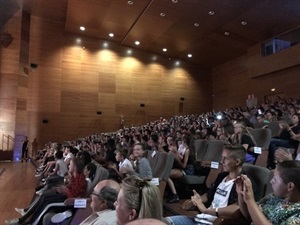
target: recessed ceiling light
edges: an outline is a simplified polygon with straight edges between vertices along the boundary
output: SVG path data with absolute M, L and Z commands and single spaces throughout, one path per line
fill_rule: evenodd
M 85 31 L 85 27 L 84 26 L 80 26 L 80 30 L 83 31 Z
M 209 11 L 208 15 L 209 14 L 211 16 L 212 16 L 216 13 L 213 11 Z
M 274 88 L 272 88 L 271 91 L 273 92 L 277 89 Z
M 199 27 L 199 23 L 194 23 L 195 28 L 196 27 Z
M 139 45 L 141 43 L 139 41 L 135 41 L 135 45 Z
M 247 22 L 246 21 L 242 21 L 241 24 L 241 25 L 246 26 L 247 24 Z
M 172 3 L 176 3 L 174 4 L 178 3 L 178 0 L 172 0 Z
M 110 38 L 111 37 L 114 37 L 114 33 L 109 33 Z
M 167 48 L 165 48 L 161 49 L 165 52 L 167 52 Z
M 152 59 L 153 61 L 157 60 L 157 56 L 153 56 Z
M 128 6 L 129 5 L 132 5 L 133 3 L 133 1 L 127 1 Z
M 179 60 L 178 62 L 177 60 L 175 63 L 176 66 L 179 66 L 180 64 Z
M 81 38 L 77 38 L 76 41 L 76 43 L 79 43 L 77 44 L 81 43 Z
M 127 54 L 130 55 L 132 54 L 132 50 L 128 49 L 130 50 L 127 50 Z
M 226 31 L 225 33 L 224 31 L 224 35 L 228 36 L 229 34 L 230 36 L 230 33 Z
M 192 54 L 190 54 L 186 55 L 190 58 L 192 57 Z
M 161 14 L 160 12 L 160 16 L 163 17 L 166 15 L 166 14 L 162 12 Z
M 103 45 L 104 48 L 107 48 L 109 46 L 107 42 L 104 42 Z

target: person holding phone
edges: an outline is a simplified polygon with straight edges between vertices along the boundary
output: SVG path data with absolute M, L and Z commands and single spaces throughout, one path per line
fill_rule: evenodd
M 167 217 L 168 222 L 172 225 L 185 225 L 212 224 L 218 217 L 223 218 L 241 218 L 242 216 L 240 212 L 238 202 L 236 189 L 234 180 L 243 173 L 242 166 L 245 160 L 246 154 L 246 150 L 241 146 L 228 146 L 230 145 L 224 147 L 221 164 L 222 164 L 224 172 L 220 173 L 217 178 L 213 184 L 205 194 L 200 195 L 194 190 L 189 203 L 185 204 L 191 206 L 196 206 L 200 212 L 195 218 L 191 217 L 183 216 L 185 215 Z M 255 184 L 253 181 L 254 185 L 255 190 Z
M 272 186 L 273 192 L 256 203 L 251 181 L 246 175 L 242 175 L 236 179 L 236 190 L 238 194 L 238 201 L 240 209 L 244 217 L 251 219 L 255 225 L 265 224 L 266 225 L 289 225 L 300 224 L 300 181 L 299 177 L 300 169 L 300 161 L 290 160 L 278 164 L 274 172 L 274 176 L 270 182 Z
M 299 133 L 300 135 L 300 114 L 294 114 L 292 117 L 292 125 L 290 126 L 286 123 L 288 122 L 281 121 L 279 124 L 280 129 L 278 138 L 272 138 L 269 146 L 268 163 L 268 168 L 274 169 L 275 167 L 275 154 L 277 147 L 293 148 L 297 149 L 299 144 L 299 140 L 297 140 L 298 136 Z

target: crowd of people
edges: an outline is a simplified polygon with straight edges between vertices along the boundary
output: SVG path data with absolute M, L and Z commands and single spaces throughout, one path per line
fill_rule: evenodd
M 37 151 L 36 160 L 40 162 L 36 177 L 41 180 L 41 185 L 36 190 L 36 199 L 25 209 L 15 208 L 22 216 L 17 219 L 6 221 L 6 224 L 24 224 L 33 222 L 48 203 L 62 201 L 69 197 L 86 197 L 88 188 L 92 183 L 98 166 L 105 167 L 109 172 L 108 180 L 100 181 L 90 196 L 93 214 L 81 224 L 98 224 L 98 222 L 107 220 L 107 224 L 125 224 L 133 220 L 145 218 L 154 218 L 168 224 L 211 224 L 218 217 L 227 217 L 238 214 L 250 219 L 256 224 L 300 224 L 300 184 L 297 176 L 300 171 L 300 151 L 298 147 L 300 136 L 300 99 L 282 99 L 278 96 L 274 102 L 268 101 L 259 106 L 230 108 L 219 112 L 214 111 L 196 115 L 175 116 L 168 120 L 163 118 L 143 125 L 128 127 L 109 133 L 95 134 L 60 144 L 48 142 L 43 150 Z M 195 143 L 197 139 L 215 140 L 223 140 L 225 145 L 222 155 L 222 162 L 224 172 L 220 174 L 212 187 L 207 193 L 200 195 L 195 190 L 190 202 L 200 211 L 196 218 L 190 218 L 182 216 L 163 218 L 162 213 L 162 201 L 158 188 L 149 182 L 152 177 L 152 169 L 145 155 L 146 151 L 158 151 L 167 152 L 174 156 L 174 163 L 168 181 L 169 194 L 166 201 L 172 204 L 180 201 L 173 181 L 185 175 L 193 175 L 198 173 L 195 163 Z M 278 120 L 279 134 L 272 137 L 269 149 L 268 168 L 272 169 L 276 168 L 271 182 L 274 193 L 265 197 L 256 203 L 253 193 L 256 187 L 255 181 L 241 170 L 243 163 L 254 163 L 258 156 L 254 151 L 256 143 L 249 130 L 255 128 L 268 128 L 268 124 Z M 296 149 L 293 153 L 280 147 Z

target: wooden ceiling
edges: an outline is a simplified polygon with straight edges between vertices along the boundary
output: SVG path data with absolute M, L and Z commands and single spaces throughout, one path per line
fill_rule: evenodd
M 282 33 L 300 26 L 300 0 L 294 0 L 167 0 L 134 0 L 130 1 L 124 0 L 24 0 L 26 7 L 34 15 L 65 23 L 65 31 L 116 42 L 123 46 L 131 47 L 177 59 L 188 61 L 207 67 L 213 67 L 235 58 L 246 53 L 250 46 L 257 44 Z M 141 41 L 139 47 L 134 44 L 135 40 Z M 247 26 L 241 25 L 241 21 L 247 21 Z M 84 26 L 86 30 L 81 32 L 79 26 Z M 112 38 L 107 35 L 111 32 L 115 34 Z M 163 52 L 162 48 L 168 48 L 167 52 Z M 188 53 L 192 54 L 192 58 L 187 57 Z M 210 11 L 214 11 L 214 15 L 209 15 Z M 196 22 L 200 26 L 193 26 Z M 162 18 L 161 13 L 166 14 Z M 227 31 L 230 35 L 224 35 Z

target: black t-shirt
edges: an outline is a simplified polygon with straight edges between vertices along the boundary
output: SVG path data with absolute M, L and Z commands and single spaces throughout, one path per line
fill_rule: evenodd
M 255 146 L 255 143 L 254 145 L 253 141 L 249 135 L 245 134 L 243 134 L 241 140 L 241 145 L 246 144 L 248 144 L 248 148 L 246 149 L 248 154 L 254 154 L 254 153 L 249 151 L 250 148 Z

